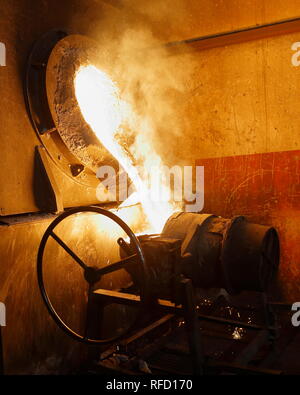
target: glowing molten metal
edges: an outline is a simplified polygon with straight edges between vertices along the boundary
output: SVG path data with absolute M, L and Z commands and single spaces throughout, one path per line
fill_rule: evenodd
M 130 125 L 134 124 L 136 116 L 131 109 L 129 104 L 121 100 L 118 88 L 108 75 L 94 66 L 91 65 L 79 68 L 75 78 L 75 94 L 83 116 L 105 148 L 110 152 L 124 169 L 132 181 L 136 189 L 137 199 L 141 204 L 150 226 L 147 232 L 160 233 L 166 221 L 175 210 L 175 206 L 165 199 L 164 201 L 153 201 L 151 191 L 148 187 L 146 181 L 133 163 L 137 160 L 140 166 L 149 171 L 154 168 L 162 172 L 163 166 L 161 159 L 155 152 L 149 141 L 145 140 L 145 134 L 139 133 L 136 135 L 134 141 L 130 147 L 130 152 L 122 145 L 120 136 L 126 136 L 124 125 Z M 166 186 L 162 184 L 160 193 L 165 196 L 170 196 L 170 189 Z M 124 206 L 129 199 L 132 200 L 131 196 L 122 205 Z

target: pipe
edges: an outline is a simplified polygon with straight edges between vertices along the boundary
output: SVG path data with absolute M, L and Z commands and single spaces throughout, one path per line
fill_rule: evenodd
M 244 28 L 207 35 L 184 40 L 171 42 L 164 44 L 167 49 L 178 51 L 184 51 L 188 49 L 187 47 L 192 47 L 195 49 L 201 50 L 244 42 L 254 40 L 261 39 L 278 35 L 288 34 L 300 31 L 300 16 L 295 18 L 287 19 L 269 23 L 252 26 Z

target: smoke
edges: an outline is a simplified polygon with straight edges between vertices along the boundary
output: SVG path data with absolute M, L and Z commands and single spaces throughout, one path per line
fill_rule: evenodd
M 177 58 L 169 56 L 167 49 L 163 48 L 150 31 L 138 30 L 140 31 L 130 30 L 123 36 L 118 57 L 119 61 L 115 70 L 121 91 L 121 96 L 132 108 L 134 116 L 128 120 L 128 127 L 124 130 L 131 130 L 135 137 L 135 144 L 131 147 L 133 156 L 138 160 L 140 156 L 147 158 L 154 151 L 165 160 L 171 154 L 162 148 L 167 147 L 175 136 L 182 133 L 181 125 L 176 116 L 176 110 L 177 102 L 182 100 L 185 92 L 185 80 L 183 70 Z M 136 40 L 141 43 L 144 49 L 135 50 Z
M 103 57 L 104 68 L 118 85 L 122 100 L 129 104 L 132 110 L 131 118 L 126 119 L 119 137 L 135 159 L 137 165 L 142 165 L 141 158 L 149 157 L 148 153 L 156 152 L 163 160 L 163 164 L 171 166 L 177 164 L 183 164 L 173 148 L 175 141 L 184 144 L 184 131 L 187 121 L 182 115 L 190 94 L 189 83 L 196 66 L 195 60 L 191 53 L 178 56 L 174 55 L 172 50 L 163 45 L 161 37 L 153 27 L 153 23 L 160 18 L 160 7 L 165 7 L 162 2 L 159 7 L 134 9 L 133 16 L 127 11 L 128 20 L 124 21 L 121 17 L 120 9 L 109 11 L 99 25 L 94 25 L 90 32 L 99 44 L 99 51 Z M 124 28 L 122 33 L 120 27 Z

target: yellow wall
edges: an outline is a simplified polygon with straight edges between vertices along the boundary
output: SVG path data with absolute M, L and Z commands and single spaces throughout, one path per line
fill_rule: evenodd
M 152 79 L 153 91 L 157 97 L 149 106 L 147 115 L 152 118 L 155 126 L 153 136 L 158 150 L 169 163 L 189 163 L 198 158 L 212 157 L 299 149 L 299 137 L 298 122 L 300 115 L 298 101 L 298 87 L 300 75 L 300 68 L 291 65 L 291 57 L 296 52 L 291 50 L 291 45 L 300 39 L 300 22 L 299 32 L 275 37 L 201 51 L 191 54 L 172 56 L 166 60 L 161 58 L 161 72 L 165 81 L 171 74 L 176 80 L 177 86 L 168 86 L 158 79 Z M 126 46 L 131 38 L 133 48 L 142 48 L 150 46 L 150 42 L 154 38 L 155 45 L 267 23 L 300 16 L 300 1 L 291 0 L 285 1 L 246 1 L 238 0 L 216 1 L 176 0 L 138 1 L 126 0 L 118 3 L 106 0 L 105 15 L 103 19 L 92 18 L 88 28 L 88 33 L 99 40 L 100 46 Z M 138 78 L 144 79 L 151 70 L 152 65 L 145 62 L 145 66 Z M 166 115 L 153 116 L 159 105 Z M 130 73 L 130 63 L 126 72 Z

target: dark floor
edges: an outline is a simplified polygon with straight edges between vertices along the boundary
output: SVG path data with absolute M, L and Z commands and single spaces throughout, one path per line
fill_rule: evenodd
M 249 297 L 227 298 L 220 296 L 214 300 L 200 296 L 198 300 L 199 329 L 201 334 L 204 358 L 204 374 L 300 374 L 300 361 L 298 357 L 300 350 L 300 329 L 292 326 L 290 309 L 288 305 L 271 304 L 272 314 L 268 314 L 270 331 L 266 329 L 265 311 L 260 302 L 260 297 Z M 112 373 L 145 374 L 149 373 L 158 374 L 194 374 L 193 365 L 187 339 L 185 323 L 179 316 L 164 320 L 162 324 L 140 337 L 136 336 L 127 343 L 114 345 L 103 352 L 95 365 L 89 367 L 88 372 L 93 373 L 108 372 Z M 214 322 L 206 319 L 211 316 L 231 321 L 227 322 Z M 243 328 L 231 322 L 238 321 L 254 326 L 250 328 Z

